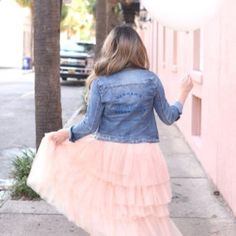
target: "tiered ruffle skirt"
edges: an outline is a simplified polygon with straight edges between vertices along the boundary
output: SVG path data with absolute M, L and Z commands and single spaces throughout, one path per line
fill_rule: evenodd
M 168 204 L 171 200 L 171 195 L 170 180 L 167 166 L 159 147 L 159 143 L 143 143 L 135 144 L 119 143 L 97 140 L 92 136 L 87 136 L 79 140 L 74 143 L 67 141 L 57 146 L 50 138 L 50 135 L 46 135 L 42 140 L 26 183 L 41 196 L 45 200 L 56 208 L 59 212 L 64 214 L 68 219 L 86 231 L 92 236 L 183 236 L 169 216 Z

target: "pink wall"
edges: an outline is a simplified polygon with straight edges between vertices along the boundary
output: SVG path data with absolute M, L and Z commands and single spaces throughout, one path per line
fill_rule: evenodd
M 146 24 L 147 28 L 142 31 L 142 36 L 148 51 L 151 63 L 151 69 L 159 75 L 165 87 L 167 96 L 170 102 L 174 101 L 177 92 L 178 78 L 182 77 L 184 73 L 195 69 L 192 74 L 194 79 L 194 88 L 186 103 L 182 117 L 177 123 L 211 179 L 212 179 L 236 215 L 236 29 L 235 14 L 236 4 L 235 0 L 225 0 L 219 13 L 200 30 L 200 37 L 198 32 L 192 33 L 178 32 L 176 37 L 173 30 L 166 28 L 154 21 Z

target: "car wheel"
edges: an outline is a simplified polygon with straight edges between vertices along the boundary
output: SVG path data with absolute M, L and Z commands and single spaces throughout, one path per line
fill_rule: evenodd
M 67 77 L 62 77 L 62 80 L 65 81 L 67 80 Z

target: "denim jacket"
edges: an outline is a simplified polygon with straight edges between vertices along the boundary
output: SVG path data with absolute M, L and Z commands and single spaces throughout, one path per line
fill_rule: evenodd
M 88 103 L 87 111 L 82 121 L 74 126 L 70 127 L 70 136 L 69 140 L 73 142 L 89 134 L 95 133 L 95 137 L 100 140 L 128 143 L 153 142 L 159 142 L 159 136 L 154 115 L 154 108 L 160 119 L 166 124 L 170 125 L 174 122 L 179 119 L 182 112 L 182 104 L 177 101 L 172 105 L 169 104 L 166 98 L 162 83 L 156 74 L 148 70 L 141 69 L 129 68 L 108 76 L 100 76 L 92 82 Z

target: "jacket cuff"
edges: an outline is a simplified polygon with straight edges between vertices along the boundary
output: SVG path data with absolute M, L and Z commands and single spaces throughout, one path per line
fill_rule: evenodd
M 179 102 L 177 101 L 173 104 L 176 108 L 177 107 L 178 110 L 181 115 L 183 110 L 183 105 Z
M 72 125 L 69 129 L 69 141 L 74 142 L 75 142 L 75 139 L 72 128 L 74 127 Z

